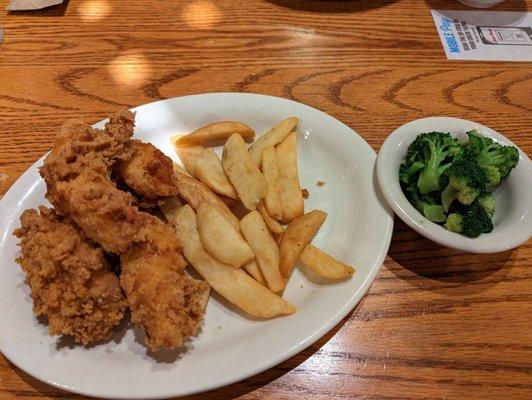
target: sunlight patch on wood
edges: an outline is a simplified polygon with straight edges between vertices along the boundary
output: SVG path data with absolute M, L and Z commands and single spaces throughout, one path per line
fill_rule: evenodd
M 108 0 L 87 0 L 78 5 L 77 11 L 81 19 L 85 21 L 92 22 L 100 21 L 109 15 L 112 11 L 112 7 Z
M 124 53 L 116 58 L 109 64 L 108 69 L 110 74 L 117 83 L 126 86 L 139 86 L 147 81 L 152 70 L 148 60 L 142 53 L 134 51 L 129 51 Z
M 218 7 L 213 2 L 200 0 L 201 1 L 196 1 L 186 6 L 183 11 L 183 18 L 189 27 L 197 29 L 208 29 L 213 27 L 220 22 L 222 14 Z

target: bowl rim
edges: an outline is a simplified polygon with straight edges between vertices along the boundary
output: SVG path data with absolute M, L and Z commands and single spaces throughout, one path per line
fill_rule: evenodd
M 376 164 L 377 178 L 382 194 L 397 216 L 403 220 L 407 225 L 428 239 L 443 246 L 471 253 L 495 253 L 510 250 L 524 243 L 532 237 L 532 223 L 528 223 L 528 230 L 526 224 L 530 217 L 531 212 L 527 209 L 525 214 L 526 218 L 522 218 L 521 223 L 512 230 L 512 235 L 497 235 L 494 240 L 492 234 L 497 234 L 496 229 L 491 233 L 482 235 L 476 238 L 470 238 L 447 230 L 442 226 L 426 219 L 408 200 L 401 189 L 398 178 L 398 167 L 393 166 L 389 160 L 391 153 L 397 151 L 398 146 L 403 146 L 405 150 L 418 134 L 429 129 L 417 130 L 414 126 L 428 122 L 436 127 L 432 130 L 441 130 L 445 123 L 464 126 L 465 130 L 477 129 L 481 130 L 483 135 L 490 137 L 500 143 L 517 147 L 519 154 L 519 168 L 528 168 L 530 179 L 527 196 L 531 200 L 526 203 L 532 205 L 532 164 L 528 156 L 515 144 L 503 135 L 489 127 L 473 121 L 459 118 L 443 116 L 431 116 L 410 121 L 397 128 L 386 138 L 379 151 Z M 450 130 L 451 135 L 457 136 L 456 128 Z

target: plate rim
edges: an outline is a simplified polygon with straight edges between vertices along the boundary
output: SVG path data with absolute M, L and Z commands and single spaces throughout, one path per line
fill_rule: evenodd
M 299 107 L 303 107 L 318 113 L 322 117 L 341 124 L 366 146 L 374 160 L 373 168 L 372 185 L 383 212 L 387 220 L 384 237 L 379 248 L 378 255 L 366 278 L 345 304 L 334 314 L 327 321 L 321 328 L 315 331 L 301 342 L 296 344 L 283 353 L 241 373 L 225 379 L 219 379 L 216 383 L 206 385 L 201 389 L 177 392 L 166 391 L 162 390 L 152 396 L 141 395 L 133 396 L 129 395 L 125 396 L 107 395 L 101 392 L 97 393 L 79 389 L 47 379 L 42 379 L 30 370 L 19 366 L 5 351 L 0 340 L 0 351 L 8 361 L 24 372 L 36 379 L 57 388 L 78 394 L 100 398 L 127 399 L 163 399 L 178 396 L 184 396 L 207 392 L 242 381 L 280 364 L 311 346 L 344 319 L 356 306 L 368 291 L 384 263 L 392 238 L 394 222 L 392 209 L 385 199 L 384 194 L 377 182 L 376 175 L 377 154 L 367 141 L 353 129 L 338 119 L 316 108 L 303 103 L 281 97 L 255 93 L 227 92 L 207 92 L 174 97 L 150 102 L 130 108 L 131 111 L 136 111 L 143 107 L 156 105 L 160 103 L 171 102 L 194 97 L 226 96 L 257 97 L 269 98 L 270 100 L 293 103 Z M 42 163 L 46 153 L 27 168 L 19 178 L 13 183 L 0 201 L 0 207 L 15 194 L 17 184 L 26 174 L 30 173 L 31 168 Z M 0 238 L 0 249 L 4 246 L 5 238 Z M 106 119 L 96 122 L 93 126 L 103 123 Z

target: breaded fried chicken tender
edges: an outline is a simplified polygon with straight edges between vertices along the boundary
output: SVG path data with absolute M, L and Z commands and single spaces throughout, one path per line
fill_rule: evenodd
M 17 260 L 26 274 L 26 283 L 30 286 L 34 312 L 36 316 L 44 315 L 48 318 L 50 335 L 71 335 L 76 342 L 86 345 L 105 339 L 112 333 L 112 328 L 122 320 L 127 305 L 117 277 L 113 274 L 101 248 L 85 236 L 85 234 L 67 218 L 59 216 L 52 210 L 41 206 L 39 214 L 35 209 L 26 210 L 21 217 L 21 227 L 15 231 L 15 235 L 21 239 L 20 244 L 22 254 Z
M 117 162 L 130 160 L 134 143 L 130 139 L 133 133 L 134 115 L 126 111 L 111 117 L 103 131 L 78 123 L 72 123 L 63 128 L 51 152 L 45 160 L 41 173 L 46 182 L 48 190 L 47 197 L 58 210 L 72 218 L 85 234 L 107 251 L 120 255 L 122 273 L 120 278 L 128 301 L 134 323 L 145 330 L 146 344 L 152 349 L 180 347 L 188 336 L 196 334 L 205 312 L 196 306 L 208 288 L 206 283 L 193 280 L 186 272 L 179 242 L 173 230 L 162 221 L 138 209 L 133 203 L 133 197 L 127 193 L 118 189 L 111 179 L 111 169 Z
M 134 114 L 127 110 L 110 118 L 103 131 L 91 127 L 80 122 L 67 122 L 62 128 L 50 153 L 46 158 L 40 172 L 47 185 L 47 198 L 59 212 L 68 215 L 82 228 L 86 235 L 101 245 L 106 251 L 118 254 L 124 252 L 135 239 L 141 224 L 141 218 L 137 208 L 132 205 L 133 199 L 131 195 L 118 189 L 110 179 L 110 168 L 117 160 L 126 159 L 131 155 L 128 142 L 134 131 Z
M 163 223 L 157 218 L 146 214 L 142 230 L 145 239 L 134 244 L 129 251 L 121 255 L 121 283 L 126 293 L 131 309 L 135 310 L 132 315 L 133 322 L 145 330 L 147 343 L 152 348 L 181 346 L 184 342 L 176 340 L 176 327 L 179 327 L 180 333 L 183 337 L 193 336 L 197 334 L 199 323 L 203 318 L 205 306 L 203 302 L 203 295 L 208 286 L 205 282 L 192 279 L 184 270 L 185 263 L 181 255 L 181 250 L 173 229 L 168 225 Z
M 137 194 L 146 199 L 155 199 L 166 197 L 174 196 L 178 194 L 178 190 L 175 184 L 172 161 L 151 143 L 144 143 L 137 140 L 132 140 L 130 146 L 132 152 L 131 157 L 126 160 L 121 160 L 114 166 L 114 173 L 130 188 Z

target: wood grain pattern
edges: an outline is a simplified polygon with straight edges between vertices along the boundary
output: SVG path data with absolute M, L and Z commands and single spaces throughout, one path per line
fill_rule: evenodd
M 200 92 L 223 91 L 257 92 L 290 98 L 318 108 L 349 124 L 377 151 L 388 134 L 401 124 L 423 116 L 448 115 L 472 119 L 504 133 L 530 155 L 532 148 L 532 75 L 529 63 L 446 61 L 429 9 L 466 9 L 452 0 L 379 0 L 357 1 L 279 0 L 116 1 L 106 0 L 71 0 L 59 7 L 32 13 L 6 14 L 0 17 L 6 40 L 0 47 L 0 197 L 23 172 L 49 149 L 59 126 L 67 117 L 95 121 L 124 106 L 133 106 L 160 99 Z M 441 247 L 422 238 L 397 219 L 392 244 L 382 269 L 368 294 L 350 315 L 320 341 L 286 362 L 252 378 L 192 399 L 435 399 L 529 399 L 532 395 L 532 244 L 498 255 L 468 255 Z M 81 398 L 36 381 L 0 356 L 0 398 Z M 532 5 L 531 1 L 507 1 L 493 9 L 523 11 Z

